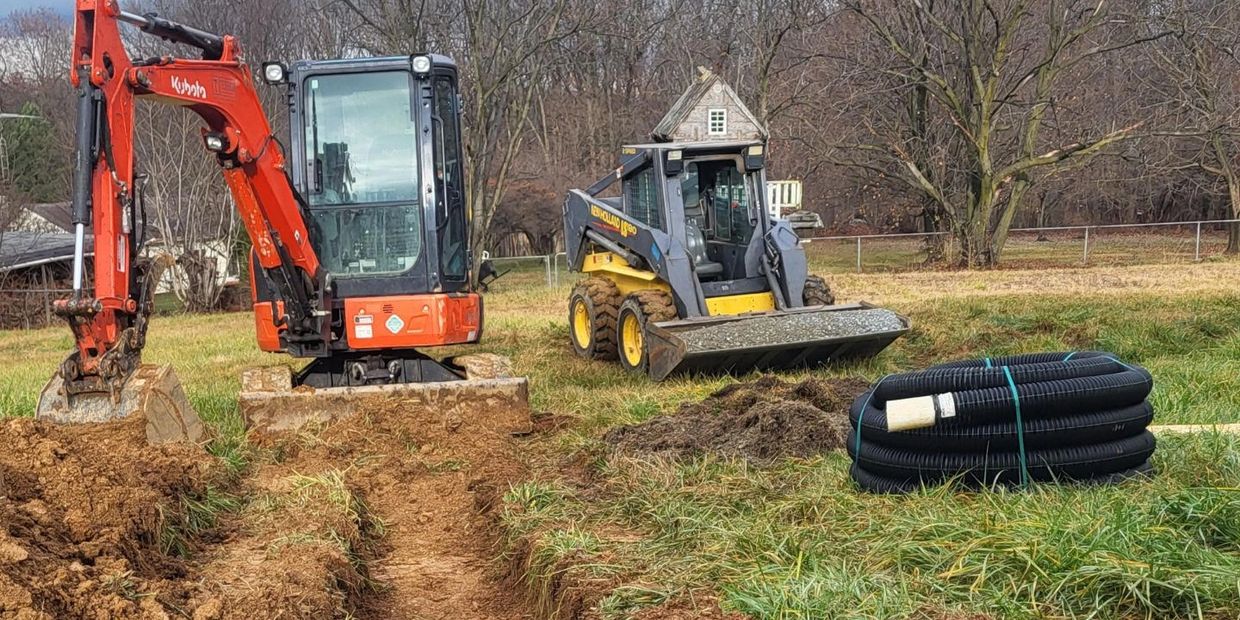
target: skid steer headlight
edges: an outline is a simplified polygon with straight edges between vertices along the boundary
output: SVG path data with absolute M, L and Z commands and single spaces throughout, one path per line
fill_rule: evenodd
M 278 85 L 286 82 L 287 70 L 283 63 L 276 62 L 263 63 L 263 77 L 265 82 L 270 85 Z
M 764 146 L 760 145 L 752 145 L 747 148 L 745 152 L 744 159 L 747 171 L 756 171 L 762 169 L 765 164 Z
M 413 71 L 418 74 L 424 75 L 430 73 L 432 66 L 432 62 L 429 56 L 422 55 L 413 57 L 411 63 Z

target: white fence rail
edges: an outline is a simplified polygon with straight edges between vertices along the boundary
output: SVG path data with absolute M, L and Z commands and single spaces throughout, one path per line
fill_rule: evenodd
M 1009 241 L 1014 236 L 1036 234 L 1040 236 L 1046 234 L 1070 235 L 1075 232 L 1080 237 L 1079 262 L 1064 254 L 1062 264 L 1089 265 L 1091 252 L 1099 242 L 1099 233 L 1119 231 L 1124 229 L 1147 230 L 1180 228 L 1192 231 L 1192 262 L 1199 262 L 1205 258 L 1203 235 L 1211 231 L 1226 235 L 1225 225 L 1240 223 L 1240 219 L 1132 224 L 1096 225 L 1019 228 L 1010 230 Z M 561 273 L 569 276 L 564 251 L 554 254 L 505 257 L 490 257 L 491 262 L 501 271 L 504 265 L 514 265 L 514 271 L 522 264 L 537 264 L 543 273 L 544 284 L 548 287 L 558 288 L 562 280 Z M 850 241 L 855 244 L 854 267 L 859 274 L 864 271 L 864 246 L 867 241 L 878 242 L 904 239 L 908 240 L 938 236 L 950 237 L 950 232 L 923 233 L 925 232 L 860 235 L 843 235 L 808 237 L 802 240 L 811 244 L 817 242 Z M 1155 263 L 1163 261 L 1151 260 L 1146 262 Z M 504 286 L 502 277 L 498 286 Z

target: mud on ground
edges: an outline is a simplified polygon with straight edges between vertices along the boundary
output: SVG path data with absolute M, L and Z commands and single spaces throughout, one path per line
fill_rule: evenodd
M 674 414 L 656 417 L 637 425 L 614 428 L 603 439 L 618 452 L 629 454 L 655 454 L 678 458 L 709 454 L 737 457 L 760 463 L 769 463 L 785 457 L 808 457 L 843 448 L 848 435 L 848 408 L 854 399 L 868 388 L 868 383 L 860 379 L 829 379 L 809 378 L 796 383 L 785 382 L 771 375 L 750 382 L 737 383 L 724 387 L 700 402 L 683 404 Z
M 498 584 L 502 570 L 494 565 L 496 533 L 489 510 L 524 472 L 511 431 L 529 430 L 527 411 L 416 411 L 398 401 L 378 400 L 362 415 L 319 429 L 255 439 L 255 464 L 245 473 L 227 472 L 201 449 L 185 445 L 148 446 L 141 417 L 104 425 L 57 426 L 25 419 L 0 421 L 0 597 L 0 619 L 117 618 L 218 620 L 270 618 L 523 618 L 523 600 Z

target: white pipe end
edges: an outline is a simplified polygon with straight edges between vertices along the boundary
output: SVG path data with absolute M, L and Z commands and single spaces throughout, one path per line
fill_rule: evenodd
M 936 409 L 934 396 L 923 396 L 898 400 L 889 401 L 886 408 L 887 418 L 887 429 L 890 433 L 931 427 L 935 425 L 936 417 Z

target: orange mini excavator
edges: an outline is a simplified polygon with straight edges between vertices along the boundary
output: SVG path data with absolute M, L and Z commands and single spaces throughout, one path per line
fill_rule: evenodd
M 253 247 L 250 263 L 254 316 L 261 349 L 313 360 L 298 372 L 266 373 L 264 391 L 299 395 L 387 386 L 460 398 L 476 388 L 489 397 L 525 403 L 525 379 L 497 378 L 496 365 L 437 361 L 418 349 L 478 342 L 483 326 L 483 302 L 478 294 L 463 181 L 456 66 L 446 56 L 424 55 L 263 64 L 263 81 L 286 89 L 290 132 L 287 149 L 273 133 L 237 41 L 148 14 L 125 13 L 115 0 L 77 0 L 71 79 L 79 94 L 72 198 L 76 239 L 72 297 L 56 302 L 56 312 L 70 323 L 77 345 L 41 395 L 38 417 L 71 422 L 114 419 L 142 409 L 152 438 L 199 435 L 197 420 L 170 368 L 140 364 L 160 269 L 140 254 L 145 238 L 144 176 L 135 172 L 134 109 L 137 99 L 185 107 L 203 119 L 203 146 L 215 155 Z M 200 49 L 201 58 L 129 58 L 119 30 L 123 22 L 162 39 Z M 83 278 L 85 236 L 93 235 L 93 292 Z M 290 409 L 290 401 L 276 401 L 267 411 Z M 490 366 L 481 379 L 465 369 Z

